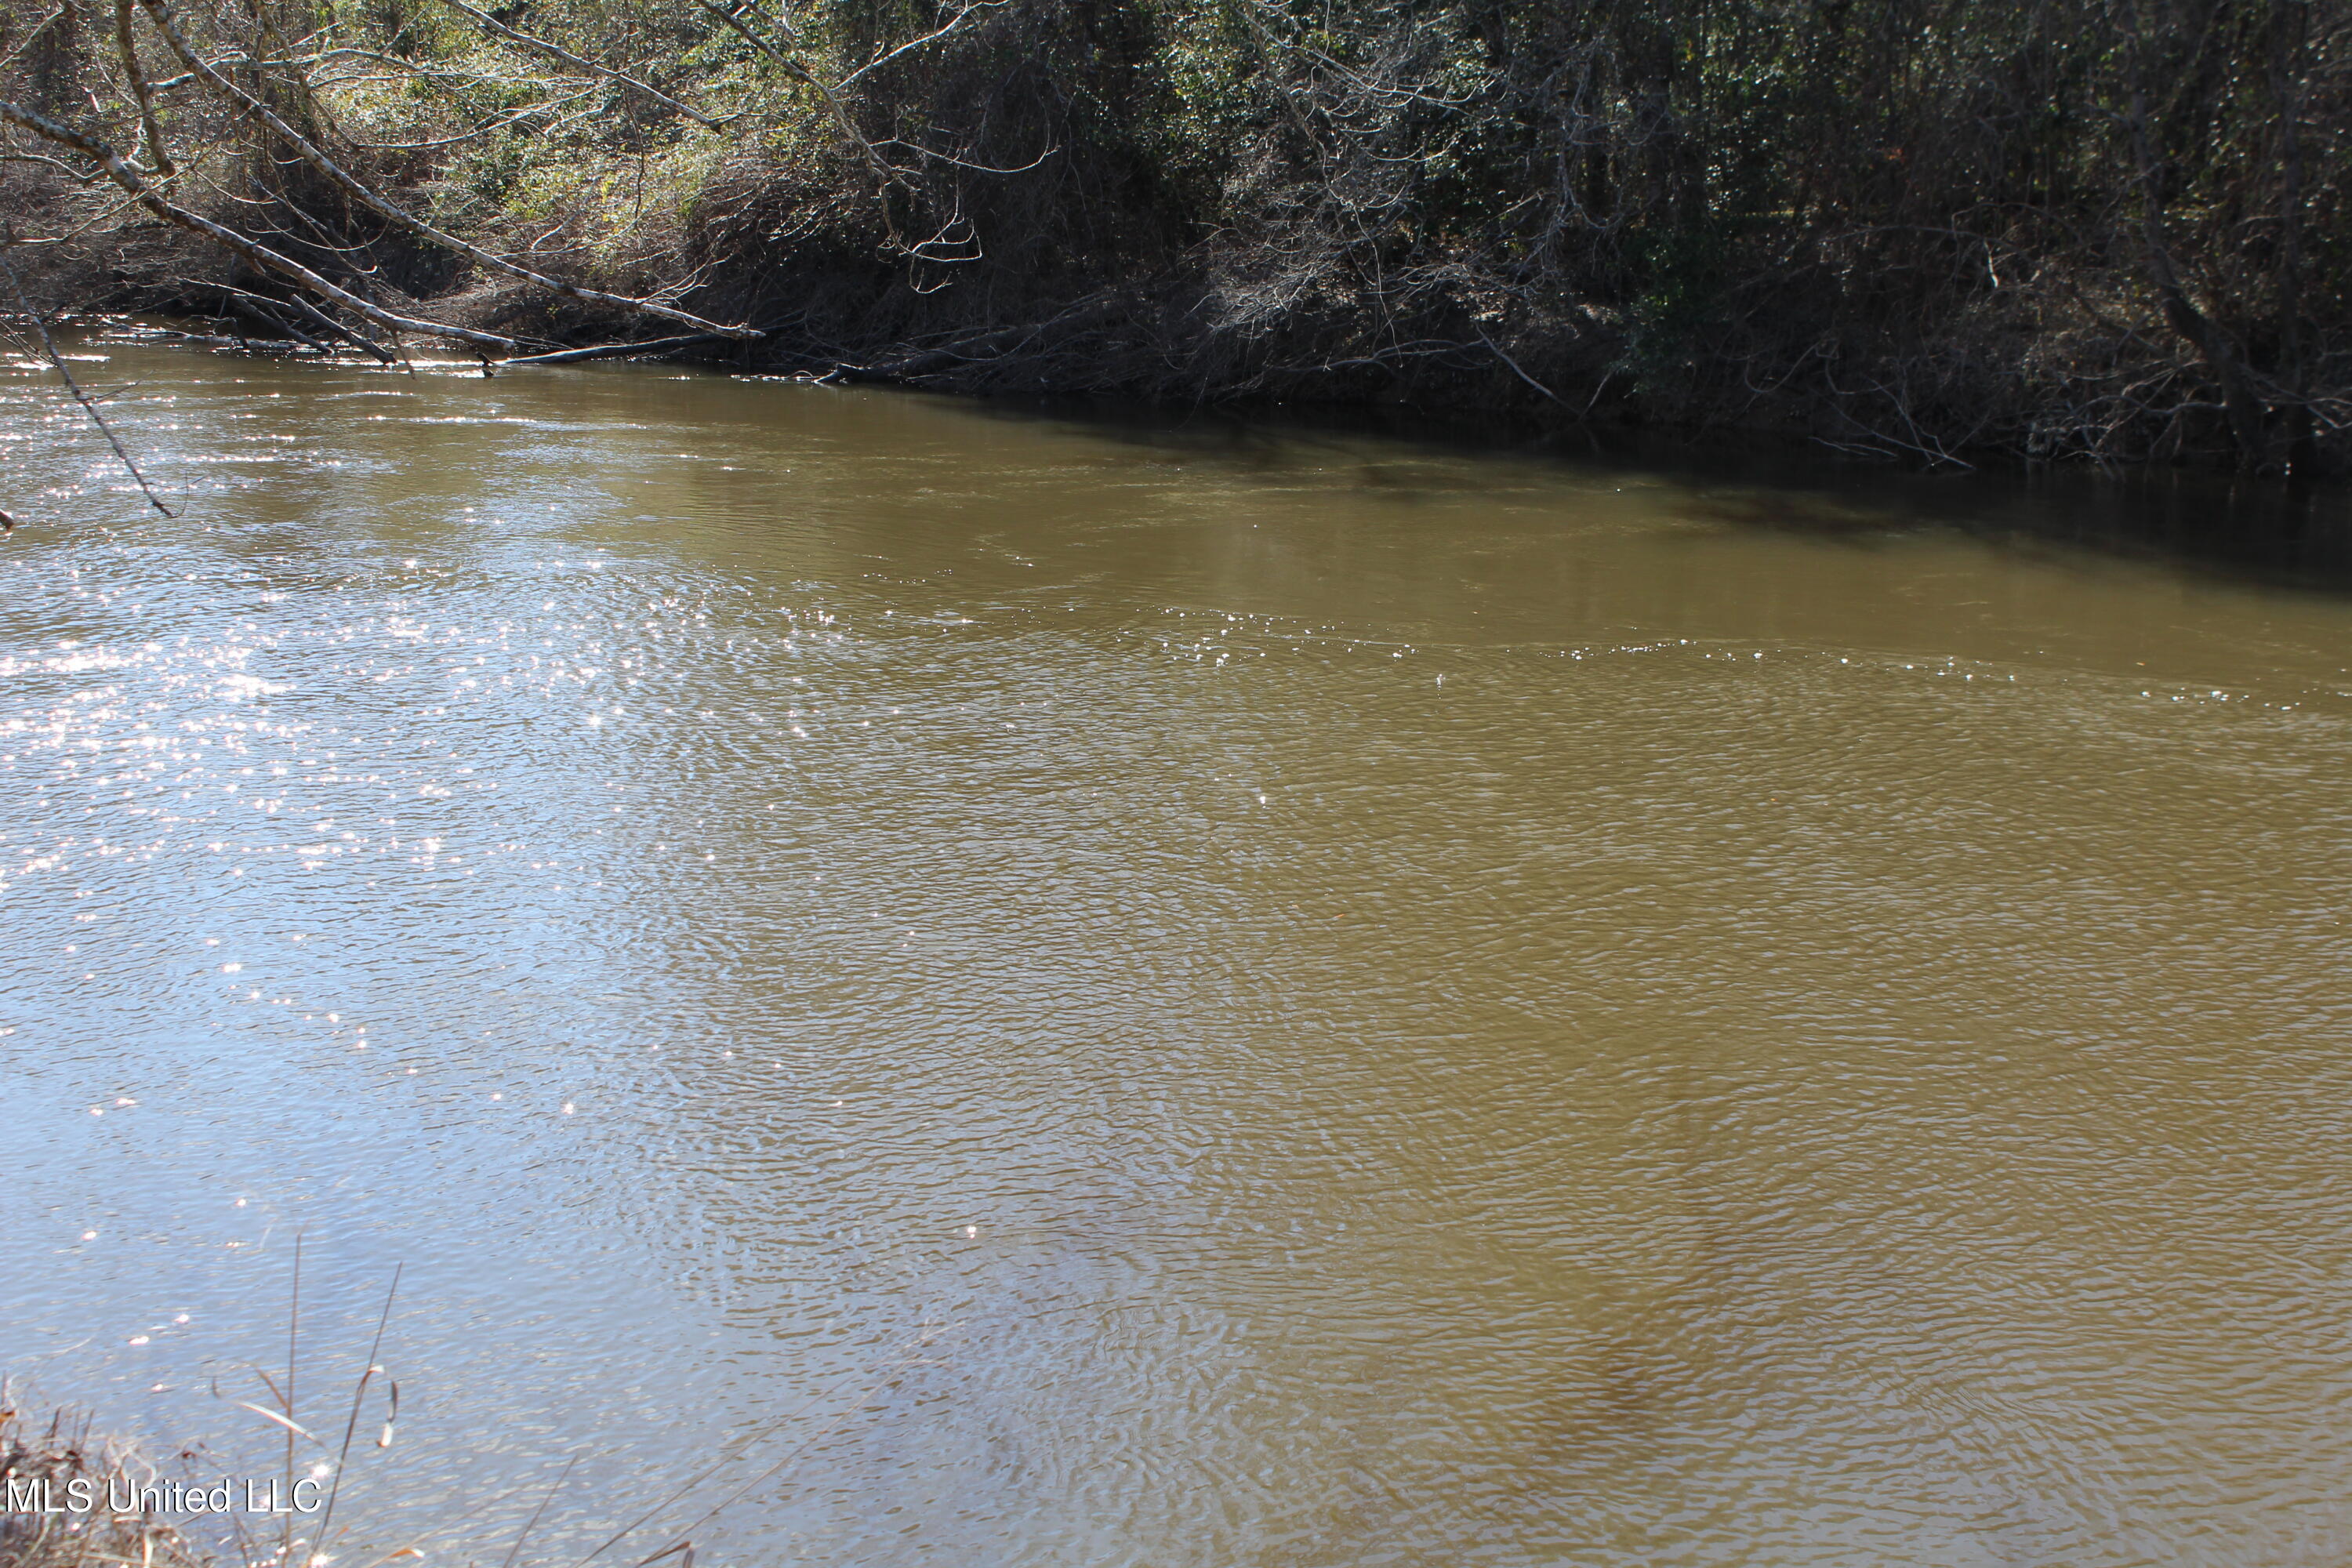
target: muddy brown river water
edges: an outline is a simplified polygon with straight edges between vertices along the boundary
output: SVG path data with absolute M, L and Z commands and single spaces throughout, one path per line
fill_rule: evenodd
M 2003 530 L 2001 513 L 2074 506 L 2021 482 L 1828 479 L 1808 485 L 1209 421 L 1101 423 L 918 397 L 617 365 L 480 377 L 271 363 L 162 346 L 125 330 L 76 348 L 184 520 L 145 519 L 40 372 L 0 375 L 0 478 L 26 525 L 0 549 L 1 1360 L 24 1403 L 68 1399 L 213 1475 L 282 1466 L 253 1364 L 284 1365 L 295 1237 L 303 1237 L 297 1413 L 334 1438 L 393 1265 L 404 1269 L 380 1357 L 403 1391 L 394 1444 L 355 1448 L 330 1550 L 345 1568 L 417 1538 L 436 1563 L 497 1562 L 567 1462 L 575 1468 L 520 1559 L 565 1565 L 686 1487 L 599 1564 L 693 1538 L 700 1563 L 1076 1568 L 1605 1565 L 2342 1564 L 2352 1537 L 2352 597 Z

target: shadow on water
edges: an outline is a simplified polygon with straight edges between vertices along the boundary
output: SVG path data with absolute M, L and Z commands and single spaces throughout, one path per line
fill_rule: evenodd
M 1932 473 L 1856 462 L 1780 439 L 1743 435 L 1696 438 L 1603 427 L 1543 433 L 1416 412 L 1387 410 L 1170 410 L 1093 401 L 1003 398 L 967 405 L 997 419 L 1067 424 L 1108 439 L 1255 468 L 1292 461 L 1301 447 L 1325 445 L 1360 459 L 1359 482 L 1391 500 L 1459 490 L 1484 481 L 1451 464 L 1464 456 L 1507 456 L 1593 473 L 1681 481 L 1693 491 L 1685 510 L 1704 521 L 1861 543 L 1929 529 L 1955 531 L 1999 547 L 2036 550 L 2056 547 L 2160 563 L 2274 586 L 2338 594 L 2352 592 L 2352 486 L 2298 483 L 2203 470 L 2145 469 L 2120 471 L 2000 464 L 1965 472 Z M 1367 439 L 1404 446 L 1376 457 L 1363 450 Z
M 2305 592 L 2352 594 L 2352 484 L 2299 484 L 2201 469 L 2095 470 L 1990 461 L 1977 470 L 1932 473 L 1843 458 L 1792 438 L 1725 432 L 1698 437 L 1603 426 L 1545 429 L 1519 416 L 1480 417 L 1395 407 L 1204 407 L 1187 410 L 1108 399 L 1012 396 L 982 399 L 899 390 L 909 402 L 942 402 L 967 415 L 1024 424 L 1062 426 L 1152 454 L 1214 462 L 1239 472 L 1278 472 L 1319 447 L 1351 468 L 1366 495 L 1397 504 L 1491 489 L 1495 474 L 1464 459 L 1498 457 L 1549 465 L 1597 480 L 1665 481 L 1684 489 L 1679 510 L 1694 523 L 1786 533 L 1859 546 L 1932 530 L 1965 535 L 1999 549 L 2081 551 Z M 730 372 L 672 364 L 667 374 L 727 381 Z M 641 375 L 647 367 L 612 362 L 590 374 Z

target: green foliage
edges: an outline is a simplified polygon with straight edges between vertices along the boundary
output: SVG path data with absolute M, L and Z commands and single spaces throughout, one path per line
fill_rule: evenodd
M 1681 229 L 1645 229 L 1635 236 L 1628 247 L 1633 272 L 1643 283 L 1625 309 L 1626 347 L 1620 364 L 1644 390 L 1661 390 L 1703 356 L 1711 340 L 1727 327 L 1727 297 L 1735 277 L 1734 266 L 1738 247 L 1733 224 L 1726 220 Z

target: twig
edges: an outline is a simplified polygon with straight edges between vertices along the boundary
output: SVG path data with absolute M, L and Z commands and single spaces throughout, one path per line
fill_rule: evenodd
M 1521 380 L 1550 400 L 1565 407 L 1570 405 L 1556 393 L 1532 376 L 1489 338 L 1483 328 L 1475 328 L 1481 341 L 1495 355 Z
M 501 363 L 505 365 L 546 365 L 659 352 L 718 339 L 725 334 L 698 333 L 641 342 L 606 344 L 510 358 Z
M 568 1462 L 537 1510 L 531 1515 L 501 1564 L 501 1568 L 511 1568 L 522 1546 L 560 1490 L 580 1458 L 576 1453 Z
M 43 315 L 31 303 L 12 264 L 5 258 L 5 248 L 14 242 L 13 229 L 0 235 L 0 272 L 4 272 L 19 306 L 32 323 L 46 357 L 58 373 L 72 396 L 87 414 L 152 507 L 167 520 L 178 517 L 161 500 L 120 439 L 97 407 L 97 403 L 76 381 L 55 345 Z
M 775 1477 L 846 1424 L 863 1409 L 868 1398 L 896 1379 L 908 1363 L 902 1363 L 888 1369 L 884 1375 L 863 1391 L 835 1419 L 784 1455 L 778 1462 L 753 1477 L 685 1527 L 688 1533 L 712 1520 L 755 1488 Z M 688 1552 L 690 1563 L 692 1541 L 683 1535 L 676 1543 L 640 1561 L 632 1568 L 641 1568 L 680 1551 Z
M 118 51 L 137 105 L 151 163 L 158 174 L 167 177 L 176 171 L 168 153 L 152 101 L 152 94 L 138 55 L 132 26 L 133 0 L 116 0 L 116 22 Z
M 304 312 L 340 337 L 349 342 L 386 365 L 396 363 L 393 353 L 373 341 L 337 321 L 306 300 L 293 295 L 287 302 Z
M 302 264 L 175 203 L 147 184 L 139 172 L 107 144 L 16 103 L 0 99 L 0 121 L 12 123 L 94 160 L 115 184 L 159 217 L 226 247 L 256 267 L 285 275 L 313 293 L 349 307 L 369 320 L 396 332 L 402 328 L 502 350 L 512 350 L 514 340 L 449 324 L 400 316 L 383 310 L 336 285 Z
M 592 74 L 618 81 L 708 128 L 718 129 L 719 123 L 636 78 L 587 59 L 546 40 L 516 30 L 461 0 L 442 1 L 474 18 L 488 32 L 536 50 Z
M 244 296 L 241 291 L 228 300 L 231 309 L 266 326 L 284 333 L 290 339 L 314 350 L 322 355 L 331 357 L 335 351 L 326 343 L 295 327 L 252 297 Z
M 888 208 L 887 187 L 894 185 L 912 195 L 913 190 L 904 173 L 882 158 L 872 142 L 860 132 L 839 94 L 798 60 L 753 31 L 732 12 L 709 0 L 698 0 L 705 9 L 782 68 L 791 78 L 814 91 L 845 143 L 857 153 L 877 182 L 877 200 L 885 226 L 894 243 L 903 246 L 895 218 Z
M 376 1361 L 397 1289 L 403 1266 L 396 1263 L 388 1287 L 366 1363 L 354 1393 L 346 1428 L 337 1457 L 335 1473 L 317 1529 L 318 1544 L 324 1547 L 367 1386 L 378 1369 Z
M 576 1561 L 572 1568 L 583 1568 L 607 1550 L 656 1518 L 762 1438 L 828 1400 L 862 1374 L 854 1370 L 790 1414 L 735 1446 L 735 1454 L 722 1453 L 721 1458 L 671 1491 L 666 1497 Z M 829 1435 L 859 1408 L 873 1392 L 888 1384 L 908 1363 L 903 1359 L 886 1369 L 880 1377 L 869 1384 L 840 1416 L 750 1483 L 745 1489 L 775 1474 L 822 1437 Z M 920 1346 L 931 1331 L 927 1331 L 900 1342 L 909 1350 Z M 719 1510 L 713 1509 L 693 1523 L 699 1525 Z M 719 1506 L 723 1508 L 743 1493 L 739 1491 Z M 657 1556 L 677 1549 L 674 1546 Z
M 294 1426 L 299 1316 L 303 1233 L 298 1230 L 294 1239 L 291 1288 L 289 1320 L 289 1360 L 284 1405 L 289 1432 L 286 1442 L 286 1486 L 290 1495 L 293 1486 L 295 1447 Z M 293 1515 L 289 1510 L 284 1525 L 281 1562 L 291 1554 Z
M 842 89 L 851 86 L 860 78 L 913 50 L 948 36 L 979 12 L 1002 7 L 1008 0 L 977 0 L 968 5 L 948 22 L 930 32 L 909 40 L 871 59 L 842 79 L 836 86 Z
M 652 301 L 581 287 L 523 268 L 446 232 L 384 197 L 372 186 L 350 174 L 257 98 L 202 60 L 183 37 L 163 0 L 142 0 L 156 25 L 179 58 L 212 89 L 284 141 L 301 160 L 365 205 L 421 237 L 485 267 L 575 300 L 618 305 L 730 337 L 758 336 L 754 330 L 729 326 Z M 459 0 L 445 0 L 470 12 Z

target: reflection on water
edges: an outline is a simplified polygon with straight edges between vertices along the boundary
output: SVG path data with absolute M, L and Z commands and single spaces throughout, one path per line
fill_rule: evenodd
M 350 1551 L 435 1531 L 436 1561 L 499 1556 L 570 1458 L 585 1455 L 525 1557 L 569 1563 L 717 1458 L 722 1469 L 669 1513 L 709 1562 L 1041 1564 L 2318 1563 L 2352 1552 L 2351 1004 L 2352 605 L 2012 531 L 2052 491 L 1765 481 L 1297 432 L 1113 428 L 913 397 L 610 367 L 479 378 L 265 364 L 157 349 L 101 342 L 131 437 L 191 515 L 137 524 L 91 445 L 13 379 L 7 480 L 47 511 L 114 519 L 22 531 L 0 557 L 0 917 L 5 923 L 0 1365 L 129 1429 L 212 1441 L 206 1468 L 272 1462 L 247 1363 L 282 1360 L 291 1237 L 305 1237 L 305 1386 L 347 1388 L 393 1262 L 408 1268 L 383 1359 L 404 1382 L 401 1440 L 353 1465 Z

